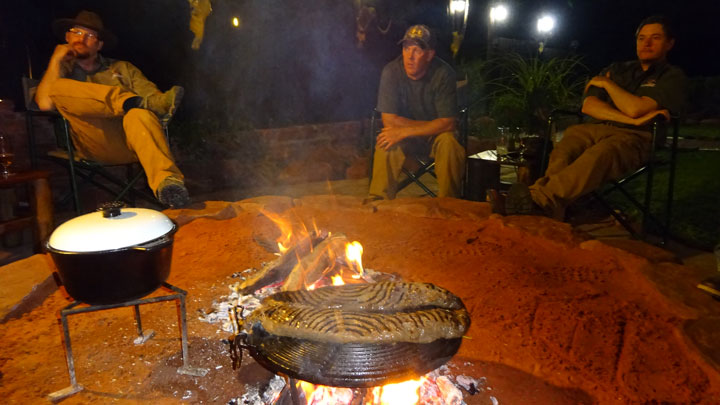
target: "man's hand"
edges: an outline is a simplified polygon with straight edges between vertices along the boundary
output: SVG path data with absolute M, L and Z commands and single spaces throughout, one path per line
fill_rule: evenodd
M 642 116 L 635 119 L 635 123 L 634 125 L 638 126 L 642 126 L 647 124 L 651 122 L 655 117 L 659 115 L 663 115 L 669 122 L 670 118 L 670 113 L 666 108 L 661 110 L 656 110 L 649 112 Z
M 51 57 L 51 62 L 57 63 L 59 64 L 63 62 L 70 62 L 76 57 L 76 53 L 69 44 L 61 44 L 56 46 L 54 51 Z
M 614 84 L 614 83 L 610 78 L 610 73 L 609 71 L 603 76 L 601 75 L 593 77 L 587 84 L 585 88 L 584 92 L 587 92 L 590 87 L 596 87 L 606 89 L 606 86 L 611 83 Z
M 384 127 L 381 131 L 377 138 L 377 145 L 386 151 L 390 149 L 408 136 L 405 131 L 403 127 Z

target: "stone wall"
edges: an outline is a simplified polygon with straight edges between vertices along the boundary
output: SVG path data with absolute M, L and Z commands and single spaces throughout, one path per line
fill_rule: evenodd
M 368 123 L 363 121 L 348 121 L 335 123 L 313 124 L 278 128 L 258 129 L 214 136 L 208 142 L 203 152 L 177 150 L 178 165 L 185 173 L 190 185 L 202 191 L 210 191 L 214 188 L 227 188 L 250 189 L 272 185 L 367 177 L 369 155 Z

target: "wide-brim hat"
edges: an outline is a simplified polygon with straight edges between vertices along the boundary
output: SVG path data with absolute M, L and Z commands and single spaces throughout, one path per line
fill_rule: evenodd
M 53 31 L 59 38 L 64 39 L 67 30 L 75 26 L 81 26 L 98 32 L 99 39 L 104 42 L 104 48 L 112 48 L 117 42 L 117 38 L 113 33 L 106 29 L 99 15 L 91 11 L 81 10 L 75 18 L 67 18 L 55 20 L 52 24 Z

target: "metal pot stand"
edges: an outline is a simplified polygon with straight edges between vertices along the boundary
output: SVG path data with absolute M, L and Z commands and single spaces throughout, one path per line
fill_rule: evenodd
M 62 338 L 65 350 L 68 369 L 71 385 L 65 388 L 49 394 L 48 399 L 52 402 L 58 402 L 83 390 L 83 386 L 77 383 L 67 317 L 74 314 L 84 313 L 130 306 L 134 306 L 135 319 L 138 333 L 138 337 L 132 341 L 137 345 L 143 344 L 153 337 L 155 332 L 149 329 L 143 332 L 139 308 L 139 305 L 175 300 L 178 307 L 178 317 L 180 321 L 183 365 L 176 371 L 180 374 L 203 377 L 208 373 L 208 369 L 193 367 L 189 365 L 185 299 L 187 292 L 164 281 L 161 286 L 173 294 L 133 300 L 120 303 L 104 305 L 92 305 L 75 308 L 83 302 L 75 301 L 59 311 L 62 328 Z

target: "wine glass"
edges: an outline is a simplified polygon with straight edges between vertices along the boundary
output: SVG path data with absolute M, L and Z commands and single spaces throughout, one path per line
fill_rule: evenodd
M 505 127 L 498 127 L 497 130 L 496 148 L 497 158 L 498 161 L 502 161 L 506 159 L 508 154 L 510 138 L 510 133 L 509 128 Z
M 0 165 L 2 166 L 2 170 L 1 175 L 6 178 L 12 174 L 9 170 L 9 168 L 12 163 L 14 159 L 14 155 L 10 138 L 5 135 L 0 133 Z

